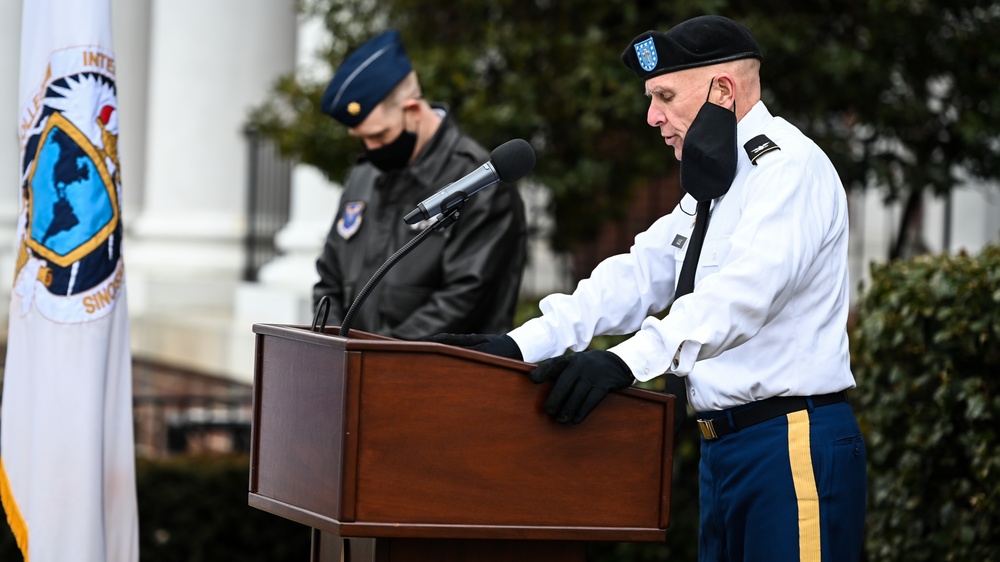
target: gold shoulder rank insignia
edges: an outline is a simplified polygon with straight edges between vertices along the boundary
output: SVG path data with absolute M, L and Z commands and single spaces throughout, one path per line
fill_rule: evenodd
M 769 152 L 776 150 L 780 150 L 780 147 L 764 135 L 758 135 L 747 142 L 744 147 L 752 164 L 756 165 L 757 164 L 756 160 L 761 156 Z

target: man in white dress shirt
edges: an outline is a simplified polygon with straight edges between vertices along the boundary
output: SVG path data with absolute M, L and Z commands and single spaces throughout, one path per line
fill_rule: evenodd
M 847 198 L 838 174 L 823 151 L 793 125 L 771 114 L 760 99 L 760 49 L 749 29 L 721 16 L 702 16 L 685 21 L 666 32 L 649 31 L 633 39 L 621 59 L 643 81 L 650 100 L 647 119 L 681 163 L 681 185 L 687 193 L 675 210 L 638 235 L 629 253 L 606 258 L 571 294 L 553 294 L 540 301 L 542 314 L 505 335 L 438 335 L 433 340 L 541 364 L 529 374 L 534 382 L 556 380 L 545 404 L 546 412 L 562 423 L 581 423 L 608 393 L 659 376 L 680 377 L 688 403 L 697 411 L 701 430 L 699 561 L 854 561 L 860 558 L 863 539 L 866 491 L 866 448 L 845 391 L 856 386 L 850 367 L 846 326 L 849 306 Z M 595 335 L 635 333 L 608 351 L 585 351 Z M 670 307 L 663 319 L 653 316 Z

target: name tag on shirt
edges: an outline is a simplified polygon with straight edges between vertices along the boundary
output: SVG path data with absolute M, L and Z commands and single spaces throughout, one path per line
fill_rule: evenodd
M 679 234 L 675 236 L 675 237 L 671 245 L 679 249 L 683 247 L 688 238 Z

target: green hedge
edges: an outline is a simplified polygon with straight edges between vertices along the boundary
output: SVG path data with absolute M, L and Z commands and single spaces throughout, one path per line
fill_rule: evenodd
M 177 457 L 161 461 L 138 460 L 137 465 L 137 498 L 139 510 L 140 544 L 140 562 L 200 562 L 238 560 L 242 562 L 305 561 L 309 559 L 310 533 L 308 528 L 248 506 L 249 460 L 246 455 L 227 457 Z M 15 562 L 22 558 L 4 517 L 0 532 L 0 560 Z
M 230 560 L 267 562 L 309 560 L 310 528 L 248 506 L 249 472 L 249 459 L 245 454 L 231 457 L 176 457 L 163 461 L 139 461 L 137 468 L 137 488 L 140 530 L 140 561 L 145 562 L 204 562 Z
M 858 385 L 854 400 L 867 444 L 869 464 L 869 496 L 866 550 L 870 561 L 1000 561 L 1000 448 L 997 438 L 1000 392 L 1000 246 L 990 246 L 977 256 L 968 255 L 927 257 L 871 267 L 872 281 L 859 304 L 858 320 L 852 334 L 852 357 Z

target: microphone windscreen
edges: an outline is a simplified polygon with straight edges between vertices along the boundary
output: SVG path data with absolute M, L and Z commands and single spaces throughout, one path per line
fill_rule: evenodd
M 501 181 L 510 182 L 518 180 L 532 171 L 536 161 L 535 154 L 530 144 L 522 139 L 512 139 L 495 148 L 491 154 L 491 161 Z

